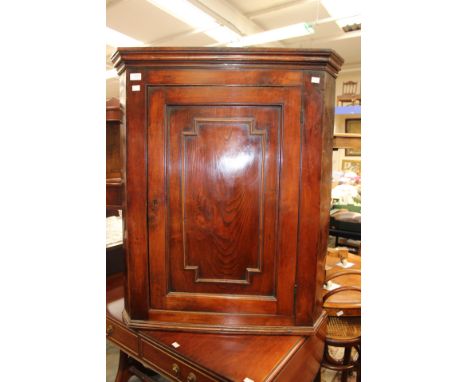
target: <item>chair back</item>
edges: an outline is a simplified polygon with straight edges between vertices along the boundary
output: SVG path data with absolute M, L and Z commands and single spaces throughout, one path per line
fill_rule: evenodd
M 325 294 L 322 301 L 324 303 L 332 296 L 336 294 L 341 293 L 348 291 L 356 291 L 360 293 L 362 288 L 355 286 L 344 285 L 330 291 Z M 331 280 L 342 276 L 353 275 L 361 275 L 361 270 L 350 269 L 334 273 L 326 278 L 325 283 L 327 283 Z
M 348 81 L 343 83 L 343 88 L 342 95 L 356 95 L 357 93 L 357 84 L 359 83 L 352 81 Z

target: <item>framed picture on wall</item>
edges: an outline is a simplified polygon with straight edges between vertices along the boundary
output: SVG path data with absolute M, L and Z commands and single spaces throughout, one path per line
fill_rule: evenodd
M 358 119 L 346 119 L 345 122 L 345 133 L 360 134 L 361 134 L 361 120 L 360 118 Z M 361 149 L 348 148 L 346 149 L 345 150 L 345 156 L 361 156 Z
M 359 160 L 351 160 L 343 159 L 342 162 L 342 171 L 347 172 L 353 172 L 360 176 L 361 174 L 361 161 Z

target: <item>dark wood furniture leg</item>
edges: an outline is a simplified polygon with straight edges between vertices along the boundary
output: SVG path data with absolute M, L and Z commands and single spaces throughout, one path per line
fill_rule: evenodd
M 356 349 L 358 353 L 358 357 L 356 361 L 357 369 L 356 367 L 357 372 L 357 376 L 356 380 L 357 382 L 361 382 L 361 348 L 359 344 L 357 347 L 356 345 Z
M 343 359 L 343 365 L 347 365 L 350 364 L 351 358 L 351 353 L 352 347 L 345 347 Z M 341 382 L 347 382 L 349 372 L 347 370 L 343 370 L 341 373 Z
M 313 382 L 321 382 L 321 369 L 320 367 L 315 378 Z
M 130 366 L 129 359 L 128 355 L 122 351 L 120 351 L 119 362 L 118 371 L 115 380 L 115 382 L 128 382 L 129 379 L 132 375 L 129 370 Z

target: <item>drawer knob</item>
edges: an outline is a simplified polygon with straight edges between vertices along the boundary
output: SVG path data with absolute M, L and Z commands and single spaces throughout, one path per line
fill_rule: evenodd
M 196 382 L 197 378 L 196 379 L 195 373 L 194 375 L 191 371 L 187 377 L 186 381 L 189 382 Z
M 180 369 L 179 365 L 178 365 L 175 363 L 173 363 L 172 366 L 172 370 L 176 376 L 177 375 L 178 375 L 180 371 Z
M 106 329 L 106 337 L 112 334 L 112 333 L 114 329 L 113 325 L 109 324 Z

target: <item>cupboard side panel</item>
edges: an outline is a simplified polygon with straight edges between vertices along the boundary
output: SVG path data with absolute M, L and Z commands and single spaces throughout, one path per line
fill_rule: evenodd
M 133 91 L 127 77 L 126 82 L 126 128 L 125 183 L 126 192 L 125 203 L 126 212 L 125 216 L 126 228 L 125 226 L 126 258 L 127 271 L 126 310 L 132 319 L 146 319 L 148 310 L 148 274 L 147 251 L 147 227 L 146 223 L 147 215 L 147 197 L 146 150 L 146 123 L 145 94 L 144 87 L 139 91 Z M 124 75 L 129 76 L 128 72 Z
M 320 212 L 319 216 L 320 226 L 320 236 L 316 268 L 317 272 L 315 282 L 315 303 L 313 316 L 315 320 L 322 314 L 322 287 L 325 277 L 325 262 L 328 244 L 330 215 L 331 189 L 332 165 L 333 138 L 335 101 L 335 78 L 329 74 L 325 72 L 323 84 L 324 88 L 322 118 L 323 119 L 321 137 L 322 147 L 321 158 L 322 156 L 321 167 L 320 200 Z
M 322 77 L 320 73 L 304 73 L 302 106 L 303 110 L 303 124 L 301 154 L 301 178 L 298 247 L 298 263 L 296 301 L 296 324 L 307 324 L 313 321 L 314 300 L 315 290 L 316 264 L 318 253 L 319 242 L 320 222 L 318 218 L 320 209 L 321 156 L 322 146 L 321 140 L 322 124 L 322 93 L 319 86 L 310 82 L 311 75 Z

